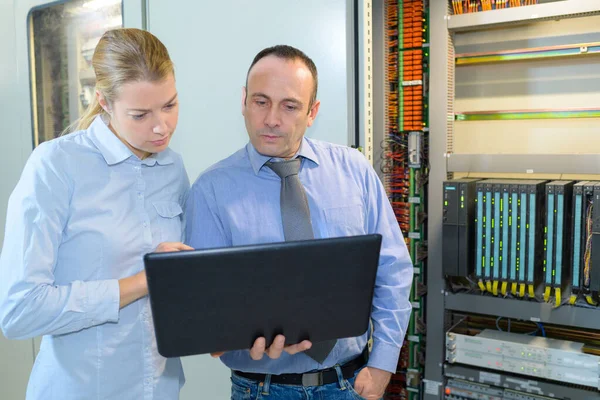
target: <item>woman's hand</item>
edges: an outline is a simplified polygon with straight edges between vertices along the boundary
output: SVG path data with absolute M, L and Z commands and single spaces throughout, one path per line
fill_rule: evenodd
M 120 298 L 120 309 L 135 301 L 147 295 L 148 293 L 146 274 L 145 269 L 135 275 L 125 278 L 119 280 Z M 155 250 L 155 252 L 171 252 L 185 250 L 192 250 L 194 249 L 180 242 L 164 242 L 159 244 Z
M 185 250 L 194 250 L 192 247 L 188 246 L 183 243 L 179 242 L 164 242 L 159 244 L 155 250 L 155 252 L 159 253 L 160 252 L 171 252 Z

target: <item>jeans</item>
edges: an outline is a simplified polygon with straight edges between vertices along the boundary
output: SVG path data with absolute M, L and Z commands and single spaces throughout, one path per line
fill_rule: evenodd
M 319 386 L 309 386 L 273 384 L 270 383 L 270 375 L 267 375 L 264 382 L 258 382 L 251 380 L 232 374 L 232 391 L 231 400 L 340 400 L 364 400 L 354 389 L 354 382 L 360 370 L 356 371 L 353 377 L 349 379 L 344 379 L 339 366 L 335 367 L 338 377 L 338 382 Z

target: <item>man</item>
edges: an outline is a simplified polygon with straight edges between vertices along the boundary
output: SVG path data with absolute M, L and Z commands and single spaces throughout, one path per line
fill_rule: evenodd
M 297 226 L 304 224 L 309 237 L 321 238 L 376 233 L 382 234 L 383 240 L 372 309 L 373 345 L 368 362 L 364 368 L 368 333 L 360 337 L 314 344 L 307 341 L 283 348 L 284 339 L 280 334 L 269 348 L 265 348 L 265 338 L 258 338 L 251 350 L 215 354 L 232 370 L 232 399 L 255 398 L 259 392 L 271 399 L 380 399 L 396 367 L 409 319 L 411 308 L 408 298 L 412 279 L 412 264 L 401 233 L 381 182 L 362 154 L 351 148 L 304 138 L 306 128 L 312 125 L 319 111 L 320 103 L 317 99 L 317 71 L 313 61 L 300 51 L 290 46 L 275 46 L 261 51 L 255 58 L 248 72 L 246 85 L 242 93 L 242 111 L 250 141 L 244 148 L 211 167 L 199 177 L 192 187 L 187 203 L 187 239 L 193 248 L 221 247 L 301 239 L 289 230 L 290 217 Z M 307 214 L 304 223 L 297 213 L 289 216 L 290 209 Z M 294 199 L 286 190 L 295 189 Z M 292 206 L 283 201 L 289 198 Z

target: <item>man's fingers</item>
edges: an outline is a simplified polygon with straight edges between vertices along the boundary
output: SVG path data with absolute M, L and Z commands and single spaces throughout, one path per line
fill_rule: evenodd
M 360 371 L 355 380 L 354 384 L 354 388 L 356 392 L 361 396 L 363 392 L 366 384 L 370 378 L 370 376 L 369 372 L 367 368 L 365 368 L 361 371 Z
M 250 350 L 250 355 L 253 360 L 261 360 L 265 352 L 266 342 L 265 338 L 263 337 L 259 337 L 261 338 L 256 339 L 253 346 Z
M 305 340 L 301 342 L 301 343 L 285 347 L 284 349 L 288 354 L 293 355 L 307 350 L 311 348 L 312 344 L 309 340 Z
M 383 395 L 388 384 L 391 376 L 390 372 L 370 367 L 365 367 L 357 376 L 354 386 L 355 391 L 362 397 L 366 399 L 380 399 Z
M 265 353 L 272 359 L 278 359 L 284 351 L 291 355 L 299 353 L 309 349 L 313 346 L 310 341 L 306 340 L 294 345 L 285 346 L 285 337 L 282 335 L 277 335 L 271 345 L 266 349 L 266 340 L 263 336 L 259 338 L 254 342 L 253 346 L 250 350 L 250 357 L 254 360 L 261 360 Z
M 355 380 L 355 384 L 354 388 L 356 392 L 360 395 L 364 397 L 363 393 L 365 388 L 364 383 L 356 381 Z
M 224 354 L 226 352 L 213 352 L 215 353 L 210 353 L 211 357 L 216 358 L 218 358 Z
M 273 342 L 266 351 L 267 355 L 272 359 L 278 359 L 281 355 L 282 352 L 284 348 L 285 341 L 285 337 L 282 335 L 277 335 Z

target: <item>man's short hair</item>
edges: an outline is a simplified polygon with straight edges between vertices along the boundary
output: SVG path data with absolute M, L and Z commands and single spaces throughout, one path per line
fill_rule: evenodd
M 270 47 L 264 49 L 257 54 L 251 64 L 248 70 L 246 80 L 246 89 L 248 85 L 248 77 L 251 70 L 258 61 L 268 56 L 273 56 L 290 61 L 301 60 L 310 71 L 314 82 L 313 90 L 309 104 L 309 111 L 316 100 L 318 85 L 318 75 L 316 66 L 310 57 L 300 50 L 288 45 L 278 45 Z

